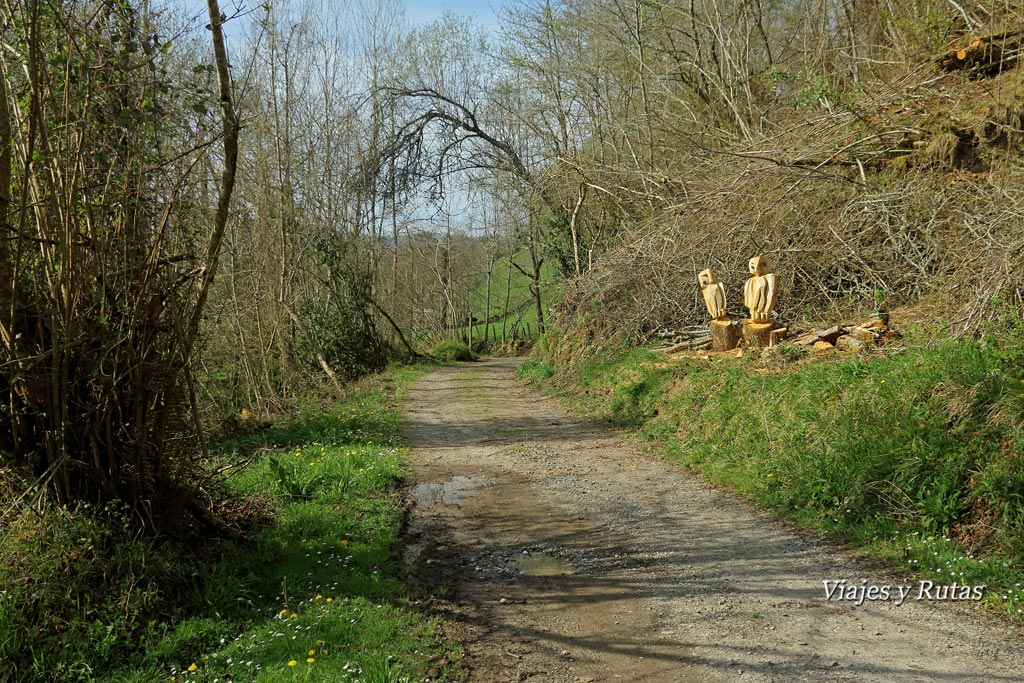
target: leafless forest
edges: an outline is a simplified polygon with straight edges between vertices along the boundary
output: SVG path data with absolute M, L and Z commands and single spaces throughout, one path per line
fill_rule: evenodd
M 780 306 L 788 316 L 824 317 L 844 307 L 928 303 L 960 333 L 970 333 L 1007 306 L 1020 306 L 1024 263 L 1021 162 L 1024 92 L 1019 66 L 1024 14 L 1019 4 L 945 0 L 580 0 L 506 3 L 493 32 L 453 14 L 427 25 L 411 25 L 393 0 L 217 6 L 195 16 L 182 7 L 144 2 L 26 0 L 2 5 L 0 63 L 0 441 L 11 499 L 98 500 L 115 497 L 131 502 L 144 525 L 172 533 L 192 523 L 224 530 L 208 491 L 216 475 L 202 466 L 207 436 L 238 415 L 278 412 L 309 392 L 329 392 L 398 358 L 425 354 L 441 339 L 467 337 L 481 322 L 492 345 L 523 337 L 527 312 L 535 333 L 555 324 L 565 333 L 633 343 L 660 326 L 703 316 L 693 276 L 708 265 L 735 282 L 753 252 L 774 257 L 787 294 Z M 512 276 L 528 285 L 512 297 Z

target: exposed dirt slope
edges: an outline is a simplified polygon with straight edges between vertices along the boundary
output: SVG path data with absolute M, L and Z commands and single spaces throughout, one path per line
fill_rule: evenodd
M 909 580 L 872 574 L 831 545 L 804 538 L 751 507 L 709 487 L 669 463 L 643 453 L 605 428 L 573 416 L 559 403 L 518 385 L 513 375 L 517 360 L 499 359 L 471 366 L 445 368 L 420 380 L 409 390 L 404 437 L 413 448 L 412 510 L 406 555 L 447 591 L 457 619 L 464 625 L 470 681 L 576 682 L 585 681 L 846 681 L 893 683 L 916 681 L 1024 681 L 1024 649 L 1019 631 L 980 616 L 967 605 L 916 599 L 918 585 L 900 607 L 894 599 L 861 604 L 826 600 L 823 581 L 837 579 L 896 587 Z

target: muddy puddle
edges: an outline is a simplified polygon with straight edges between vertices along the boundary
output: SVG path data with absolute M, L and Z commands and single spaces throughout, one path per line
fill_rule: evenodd
M 415 504 L 421 506 L 450 505 L 462 505 L 462 499 L 475 493 L 481 488 L 483 482 L 470 477 L 459 475 L 444 483 L 425 483 L 414 486 L 409 495 Z
M 534 576 L 555 576 L 576 574 L 576 568 L 569 562 L 561 558 L 541 553 L 527 554 L 515 558 L 515 564 L 523 574 Z

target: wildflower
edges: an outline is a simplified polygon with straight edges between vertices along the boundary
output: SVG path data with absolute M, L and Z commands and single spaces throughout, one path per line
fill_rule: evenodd
M 769 478 L 773 477 L 773 473 L 768 473 L 767 476 Z
M 327 603 L 331 603 L 333 602 L 333 598 L 332 597 L 329 597 L 325 599 Z
M 306 661 L 308 663 L 312 663 L 316 660 L 312 657 L 308 657 Z
M 322 599 L 322 594 L 318 593 L 317 595 L 316 593 L 315 599 L 318 600 Z
M 289 667 L 293 667 L 297 665 L 297 661 L 295 660 L 291 660 L 287 663 Z
M 297 614 L 295 613 L 291 613 L 289 617 L 290 619 L 294 619 L 297 618 Z
M 326 644 L 326 641 L 321 639 L 319 639 L 315 642 L 318 646 L 322 646 Z
M 188 672 L 192 672 L 196 671 L 198 667 L 197 667 L 196 663 L 192 662 L 188 668 Z
M 309 650 L 308 653 L 309 656 L 311 656 L 315 654 L 315 651 L 313 650 Z

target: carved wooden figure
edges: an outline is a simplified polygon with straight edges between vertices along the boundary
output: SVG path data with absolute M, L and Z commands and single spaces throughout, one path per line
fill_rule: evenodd
M 746 281 L 744 288 L 744 304 L 750 311 L 750 320 L 754 323 L 770 323 L 770 314 L 775 305 L 777 297 L 776 279 L 775 274 L 771 271 L 767 260 L 760 256 L 756 256 L 750 259 L 748 266 L 752 277 Z
M 736 347 L 740 335 L 736 326 L 728 317 L 726 307 L 725 289 L 723 284 L 717 282 L 712 271 L 709 269 L 699 272 L 698 281 L 706 306 L 713 319 L 710 326 L 713 351 L 727 351 Z
M 717 282 L 713 273 L 709 268 L 700 272 L 698 276 L 698 280 L 707 309 L 713 319 L 718 320 L 727 318 L 725 292 L 724 285 Z
M 775 305 L 777 297 L 776 276 L 771 271 L 767 260 L 760 256 L 755 256 L 749 260 L 748 266 L 752 277 L 746 281 L 744 288 L 744 303 L 750 312 L 750 320 L 744 323 L 742 333 L 746 345 L 757 347 L 768 347 L 776 345 L 780 339 L 785 338 L 783 333 L 773 334 L 775 324 L 769 316 Z

